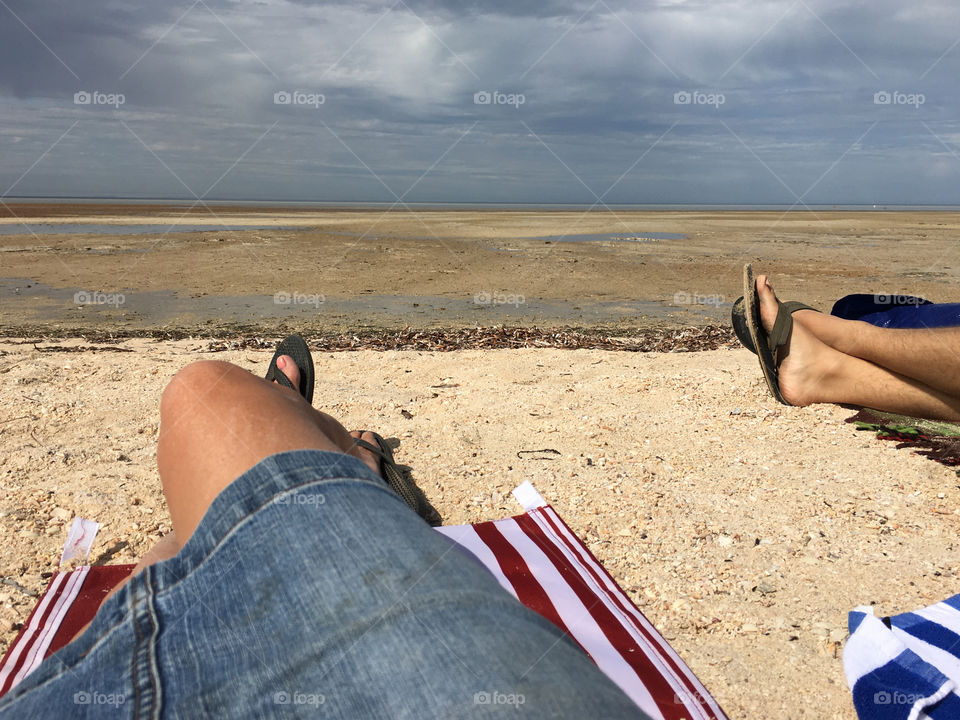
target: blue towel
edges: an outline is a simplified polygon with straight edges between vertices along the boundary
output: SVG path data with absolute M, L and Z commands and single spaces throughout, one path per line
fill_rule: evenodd
M 914 720 L 919 717 L 929 717 L 938 720 L 960 718 L 960 696 L 957 691 L 960 686 L 960 594 L 947 600 L 917 611 L 881 619 L 873 615 L 871 607 L 859 607 L 849 614 L 849 635 L 843 651 L 843 664 L 859 720 Z
M 858 319 L 881 327 L 896 328 L 924 328 L 960 326 L 960 303 L 934 303 L 915 296 L 886 294 L 852 294 L 842 298 L 834 304 L 830 314 L 847 319 Z

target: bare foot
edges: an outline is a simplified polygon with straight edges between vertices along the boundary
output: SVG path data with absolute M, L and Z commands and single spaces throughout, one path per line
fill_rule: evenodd
M 780 390 L 785 400 L 795 406 L 804 406 L 820 401 L 819 388 L 826 383 L 841 354 L 818 339 L 808 328 L 803 316 L 816 315 L 813 311 L 799 311 L 792 316 L 799 322 L 794 322 L 788 342 L 779 348 L 775 358 L 778 368 Z M 756 280 L 762 326 L 768 334 L 772 331 L 778 312 L 777 298 L 767 276 L 759 275 Z
M 291 382 L 294 388 L 299 388 L 300 378 L 300 372 L 294 360 L 290 356 L 282 355 L 277 358 L 277 367 Z M 272 382 L 286 392 L 290 392 L 295 393 L 298 397 L 302 397 L 297 390 L 280 385 L 276 379 Z

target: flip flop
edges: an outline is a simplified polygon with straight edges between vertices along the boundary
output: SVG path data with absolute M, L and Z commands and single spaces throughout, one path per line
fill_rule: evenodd
M 359 438 L 354 439 L 355 444 L 373 452 L 380 458 L 380 470 L 383 477 L 394 492 L 398 495 L 419 515 L 432 526 L 439 526 L 443 523 L 440 515 L 429 502 L 424 494 L 411 479 L 409 473 L 403 470 L 395 461 L 391 448 L 384 438 L 377 433 L 373 433 L 377 445 L 375 445 Z M 369 431 L 362 431 L 362 434 Z
M 744 347 L 754 354 L 757 353 L 753 340 L 750 335 L 747 327 L 746 314 L 747 310 L 743 295 L 735 301 L 731 313 L 731 323 L 738 339 Z M 818 310 L 801 302 L 795 301 L 782 302 L 778 301 L 780 308 L 780 312 L 786 312 L 791 315 L 798 310 L 808 309 L 817 312 L 821 312 Z
M 298 335 L 290 335 L 278 345 L 264 378 L 269 381 L 276 381 L 281 385 L 297 391 L 312 405 L 314 389 L 314 366 L 310 352 L 304 339 Z M 293 359 L 299 371 L 299 387 L 294 387 L 291 381 L 277 366 L 277 359 L 284 354 Z
M 802 309 L 814 309 L 797 302 L 779 303 L 778 312 L 772 331 L 768 336 L 761 322 L 759 301 L 751 264 L 744 265 L 743 279 L 744 293 L 741 305 L 742 312 L 738 316 L 736 302 L 732 318 L 737 336 L 746 347 L 757 354 L 763 375 L 769 390 L 776 400 L 785 405 L 791 405 L 784 399 L 780 390 L 776 354 L 779 348 L 788 342 L 792 328 L 792 313 Z M 745 320 L 745 328 L 737 330 L 739 318 Z

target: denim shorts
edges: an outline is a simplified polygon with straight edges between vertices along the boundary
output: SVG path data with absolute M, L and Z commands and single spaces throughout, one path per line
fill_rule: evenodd
M 179 555 L 144 569 L 102 606 L 86 633 L 51 657 L 0 701 L 0 718 L 285 718 L 566 717 L 645 717 L 584 653 L 549 622 L 519 603 L 474 559 L 419 518 L 365 465 L 349 455 L 302 449 L 268 457 L 222 490 Z

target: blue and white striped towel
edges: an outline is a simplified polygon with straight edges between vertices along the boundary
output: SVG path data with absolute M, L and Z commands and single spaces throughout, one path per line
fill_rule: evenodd
M 859 607 L 849 614 L 849 637 L 843 650 L 843 662 L 848 684 L 852 691 L 854 704 L 860 720 L 908 720 L 960 718 L 960 594 L 947 600 L 917 611 L 886 618 L 875 617 L 871 607 Z

